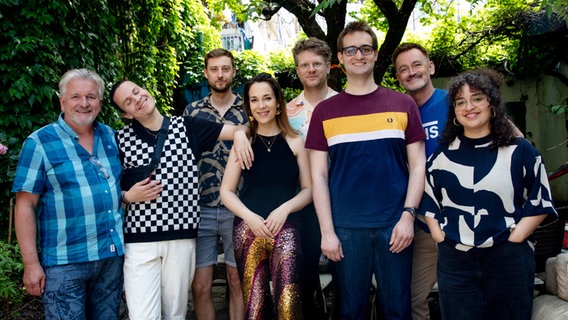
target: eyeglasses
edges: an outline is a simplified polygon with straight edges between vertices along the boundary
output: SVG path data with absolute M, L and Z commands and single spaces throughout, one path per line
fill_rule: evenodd
M 317 71 L 319 71 L 323 69 L 325 65 L 324 63 L 320 62 L 316 62 L 312 63 L 303 63 L 299 65 L 298 64 L 298 69 L 303 70 L 301 71 L 306 71 L 310 69 L 310 67 Z
M 469 102 L 470 102 L 472 106 L 477 107 L 481 106 L 485 100 L 488 100 L 486 95 L 482 94 L 475 94 L 471 96 L 470 95 Z M 455 109 L 457 110 L 461 110 L 465 109 L 467 105 L 468 99 L 464 98 L 459 98 L 455 100 L 453 104 Z
M 106 179 L 109 179 L 110 177 L 109 173 L 108 172 L 102 165 L 99 159 L 95 156 L 91 156 L 89 159 L 90 162 L 97 167 L 99 171 L 103 174 Z
M 364 45 L 360 47 L 352 46 L 345 47 L 341 49 L 341 52 L 347 56 L 353 56 L 357 54 L 357 51 L 360 51 L 362 55 L 366 56 L 370 55 L 374 52 L 374 48 L 370 45 Z

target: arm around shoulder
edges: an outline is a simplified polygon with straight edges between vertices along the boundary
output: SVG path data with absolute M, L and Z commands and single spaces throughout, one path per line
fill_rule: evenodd
M 235 140 L 236 137 L 241 138 L 242 136 L 247 137 L 250 135 L 250 130 L 248 126 L 246 125 L 236 125 L 224 124 L 219 136 L 218 140 Z
M 232 140 L 234 144 L 232 150 L 234 150 L 237 157 L 233 160 L 239 163 L 242 169 L 250 169 L 254 160 L 254 156 L 250 142 L 249 138 L 250 132 L 250 128 L 246 125 L 230 125 L 224 124 L 219 136 L 218 140 Z

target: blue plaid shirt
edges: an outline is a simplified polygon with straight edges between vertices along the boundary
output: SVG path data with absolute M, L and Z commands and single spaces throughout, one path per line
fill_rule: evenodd
M 207 151 L 202 153 L 198 165 L 200 172 L 199 184 L 200 200 L 199 204 L 209 207 L 216 207 L 221 205 L 219 192 L 223 174 L 233 142 L 231 141 L 218 141 L 212 151 Z M 235 125 L 243 125 L 248 123 L 247 117 L 242 105 L 243 101 L 239 94 L 235 93 L 236 97 L 232 105 L 222 117 L 216 109 L 210 103 L 211 93 L 204 98 L 194 102 L 187 106 L 183 115 L 199 118 L 214 122 Z
M 34 132 L 24 141 L 18 164 L 12 192 L 26 192 L 41 195 L 36 210 L 41 264 L 46 266 L 95 261 L 124 254 L 123 244 L 122 215 L 119 180 L 121 167 L 113 131 L 109 126 L 94 122 L 94 142 L 93 155 L 89 154 L 79 143 L 78 136 L 65 122 L 62 113 L 57 121 Z

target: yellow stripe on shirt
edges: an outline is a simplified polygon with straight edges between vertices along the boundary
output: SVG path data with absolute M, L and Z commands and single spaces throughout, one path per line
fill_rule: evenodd
M 389 138 L 400 138 L 404 139 L 405 133 L 408 123 L 408 115 L 404 112 L 387 112 L 383 113 L 377 113 L 364 115 L 350 116 L 330 119 L 323 122 L 323 128 L 329 147 L 338 143 L 364 141 Z

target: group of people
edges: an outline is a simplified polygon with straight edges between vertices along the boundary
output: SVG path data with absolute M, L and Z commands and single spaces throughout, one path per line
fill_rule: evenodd
M 215 319 L 211 287 L 221 238 L 229 288 L 230 319 L 317 319 L 319 310 L 314 298 L 320 288 L 318 269 L 321 254 L 331 262 L 339 319 L 367 319 L 370 309 L 369 291 L 374 284 L 378 309 L 384 319 L 429 319 L 428 295 L 437 281 L 443 319 L 530 319 L 535 265 L 530 235 L 545 220 L 557 217 L 541 156 L 507 118 L 499 91 L 503 78 L 487 68 L 465 72 L 451 80 L 447 91 L 434 88 L 431 78 L 436 68 L 420 44 L 401 43 L 392 56 L 397 78 L 408 95 L 376 85 L 372 74 L 378 55 L 378 39 L 366 22 L 349 22 L 337 39 L 337 56 L 347 75 L 346 89 L 338 93 L 327 85 L 332 52 L 324 41 L 313 38 L 298 41 L 292 51 L 303 92 L 287 104 L 279 84 L 271 75 L 262 73 L 247 81 L 242 98 L 231 89 L 236 70 L 231 52 L 217 48 L 205 55 L 205 74 L 212 92 L 206 97 L 187 106 L 182 117 L 161 115 L 148 91 L 130 80 L 116 82 L 110 93 L 111 103 L 131 122 L 117 132 L 95 120 L 101 109 L 104 85 L 98 74 L 82 68 L 65 72 L 59 84 L 61 113 L 57 121 L 31 134 L 24 142 L 12 191 L 16 193 L 16 230 L 24 264 L 24 284 L 29 293 L 43 298 L 46 319 L 117 319 L 123 283 L 130 319 L 185 319 L 190 285 L 197 319 Z

